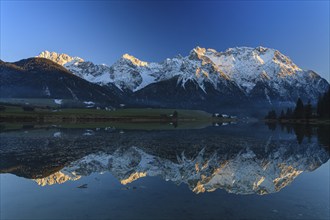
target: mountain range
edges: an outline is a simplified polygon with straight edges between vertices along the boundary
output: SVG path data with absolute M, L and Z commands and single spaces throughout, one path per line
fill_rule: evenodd
M 127 106 L 181 108 L 200 109 L 210 111 L 221 109 L 237 109 L 242 107 L 254 109 L 293 105 L 299 97 L 306 101 L 316 101 L 319 96 L 328 90 L 329 83 L 312 70 L 303 70 L 293 63 L 290 58 L 284 55 L 277 50 L 263 47 L 252 48 L 248 47 L 229 48 L 224 52 L 218 52 L 212 49 L 196 47 L 185 57 L 179 55 L 173 58 L 169 58 L 159 63 L 142 61 L 135 57 L 128 54 L 123 55 L 117 62 L 110 66 L 103 64 L 95 64 L 89 61 L 85 61 L 81 58 L 53 52 L 44 51 L 36 57 L 14 63 L 0 62 L 1 86 L 1 98 L 27 98 L 25 96 L 37 98 L 77 99 L 83 101 L 91 101 L 116 106 L 120 103 L 126 104 Z M 39 63 L 37 69 L 22 67 L 25 62 Z M 52 71 L 59 74 L 46 74 L 48 65 L 53 65 Z M 35 93 L 26 92 L 31 88 L 35 89 Z M 18 74 L 18 72 L 25 72 L 25 74 Z M 50 64 L 49 60 L 55 63 Z
M 117 103 L 116 87 L 112 88 L 110 86 L 106 87 L 103 87 L 80 78 L 73 74 L 68 70 L 60 65 L 55 63 L 50 60 L 42 58 L 29 58 L 13 63 L 7 63 L 0 61 L 0 86 L 1 97 L 10 98 L 37 98 L 54 99 L 61 98 L 59 99 L 86 100 L 93 100 L 97 102 L 102 102 L 106 99 L 114 103 Z

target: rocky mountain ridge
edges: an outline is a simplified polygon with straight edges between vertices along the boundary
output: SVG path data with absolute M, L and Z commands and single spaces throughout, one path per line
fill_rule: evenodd
M 1 62 L 0 65 L 0 92 L 1 98 L 25 98 L 54 99 L 54 102 L 60 103 L 62 99 L 67 99 L 72 100 L 78 103 L 82 103 L 85 101 L 92 101 L 100 103 L 106 103 L 110 106 L 119 104 L 120 91 L 115 86 L 106 88 L 96 84 L 87 81 L 75 75 L 62 66 L 47 59 L 43 58 L 30 58 L 13 63 Z
M 134 95 L 130 102 L 143 105 L 153 105 L 175 107 L 174 103 L 167 103 L 165 99 L 172 99 L 178 102 L 186 102 L 185 107 L 195 107 L 199 105 L 206 106 L 210 102 L 226 103 L 227 99 L 237 98 L 237 102 L 254 100 L 269 104 L 282 103 L 294 103 L 299 96 L 305 100 L 315 100 L 328 89 L 329 83 L 315 72 L 308 70 L 303 70 L 293 63 L 291 59 L 277 50 L 263 47 L 252 48 L 246 47 L 229 48 L 224 52 L 217 52 L 216 50 L 196 47 L 185 57 L 179 56 L 167 59 L 160 63 L 142 61 L 135 57 L 127 54 L 123 55 L 117 62 L 110 66 L 104 64 L 100 65 L 85 61 L 80 58 L 63 55 L 56 56 L 54 52 L 52 57 L 46 51 L 37 56 L 44 57 L 60 64 L 76 75 L 90 82 L 105 86 L 114 85 L 122 91 Z M 168 91 L 168 96 L 164 98 L 164 90 Z M 182 100 L 183 95 L 186 99 Z

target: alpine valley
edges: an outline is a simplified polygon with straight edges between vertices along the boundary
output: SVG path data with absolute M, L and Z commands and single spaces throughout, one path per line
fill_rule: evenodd
M 244 106 L 244 113 L 251 112 L 262 114 L 270 108 L 281 108 L 293 105 L 299 97 L 306 102 L 310 100 L 314 103 L 319 96 L 327 91 L 329 87 L 329 83 L 312 70 L 303 70 L 293 63 L 291 59 L 274 49 L 259 47 L 255 48 L 245 47 L 230 48 L 223 52 L 218 52 L 212 49 L 196 47 L 185 57 L 179 55 L 173 58 L 169 58 L 160 63 L 142 61 L 128 54 L 124 55 L 110 67 L 104 64 L 95 64 L 78 57 L 72 57 L 66 54 L 44 51 L 36 57 L 11 63 L 1 61 L 0 65 L 1 85 L 1 98 L 20 98 L 69 99 L 84 103 L 96 103 L 96 105 L 116 107 L 122 104 L 131 107 L 183 108 L 205 110 L 210 112 L 223 111 L 239 114 Z

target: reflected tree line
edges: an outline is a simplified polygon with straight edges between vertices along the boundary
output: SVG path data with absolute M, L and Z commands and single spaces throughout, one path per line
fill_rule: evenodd
M 286 110 L 282 110 L 279 115 L 273 110 L 269 111 L 265 118 L 266 124 L 270 130 L 276 130 L 277 126 L 279 126 L 281 130 L 289 133 L 293 133 L 296 135 L 298 143 L 301 144 L 305 138 L 311 143 L 312 136 L 316 136 L 319 143 L 327 147 L 329 151 L 330 139 L 330 127 L 329 123 L 330 117 L 330 88 L 328 91 L 319 97 L 316 106 L 312 106 L 310 101 L 306 104 L 299 98 L 294 109 L 288 108 Z
M 324 124 L 318 124 L 318 125 L 307 123 L 282 123 L 266 122 L 266 124 L 270 130 L 274 131 L 279 127 L 281 130 L 286 132 L 290 134 L 295 134 L 298 142 L 300 145 L 306 137 L 307 142 L 311 142 L 313 136 L 316 136 L 319 143 L 320 144 L 324 146 L 329 150 L 330 146 L 330 125 Z

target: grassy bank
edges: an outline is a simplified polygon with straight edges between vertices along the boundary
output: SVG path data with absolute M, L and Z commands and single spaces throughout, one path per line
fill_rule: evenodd
M 188 110 L 162 109 L 121 109 L 115 110 L 87 109 L 88 108 L 80 109 L 77 108 L 73 109 L 50 109 L 38 108 L 23 110 L 23 108 L 15 106 L 5 106 L 5 109 L 0 112 L 0 119 L 3 121 L 17 120 L 30 121 L 54 122 L 70 120 L 68 121 L 86 121 L 90 120 L 97 121 L 107 121 L 105 120 L 115 121 L 119 120 L 126 121 L 162 121 L 173 120 L 172 114 L 176 111 L 178 112 L 177 120 L 201 120 L 205 119 L 210 118 L 210 114 L 202 111 Z
M 27 122 L 50 123 L 73 122 L 71 123 L 86 122 L 96 123 L 101 122 L 128 122 L 133 123 L 156 122 L 170 122 L 213 121 L 232 121 L 233 119 L 226 118 L 226 119 L 213 118 L 211 114 L 204 111 L 194 110 L 170 109 L 158 109 L 148 108 L 136 109 L 138 108 L 110 110 L 81 108 L 69 109 L 50 109 L 42 108 L 24 109 L 19 106 L 4 106 L 0 113 L 0 122 Z
M 6 130 L 13 130 L 25 128 L 28 129 L 31 127 L 36 128 L 43 128 L 55 125 L 65 128 L 101 128 L 114 127 L 118 129 L 138 129 L 151 130 L 186 129 L 203 128 L 211 125 L 215 122 L 229 122 L 234 121 L 237 119 L 225 118 L 214 118 L 211 114 L 204 111 L 194 110 L 168 109 L 155 109 L 151 108 L 135 109 L 119 109 L 115 110 L 91 109 L 83 108 L 85 109 L 53 109 L 37 108 L 26 110 L 19 106 L 5 106 L 5 109 L 2 109 L 0 113 L 0 118 L 1 126 Z M 176 118 L 174 112 L 178 112 Z

